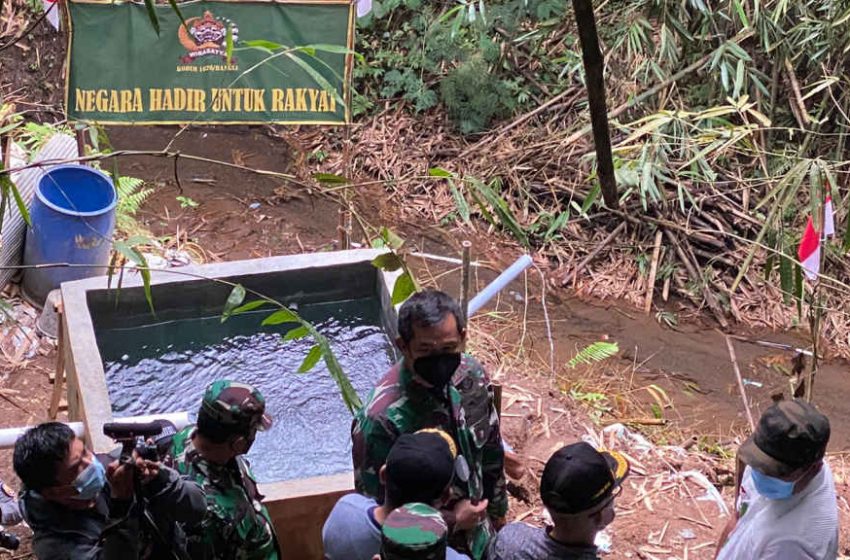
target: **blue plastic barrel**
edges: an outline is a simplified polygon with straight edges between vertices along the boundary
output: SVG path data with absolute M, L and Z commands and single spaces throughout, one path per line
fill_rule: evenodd
M 111 240 L 115 223 L 115 208 L 117 204 L 117 193 L 111 179 L 100 171 L 80 165 L 65 165 L 52 168 L 39 180 L 30 212 L 32 226 L 27 229 L 24 254 L 24 265 L 41 265 L 51 263 L 68 263 L 76 265 L 93 265 L 83 267 L 29 268 L 25 270 L 22 286 L 24 294 L 31 303 L 40 307 L 50 291 L 57 288 L 64 282 L 106 274 L 110 256 Z

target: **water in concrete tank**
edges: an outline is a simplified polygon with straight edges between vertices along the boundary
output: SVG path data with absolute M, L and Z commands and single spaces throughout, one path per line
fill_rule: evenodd
M 118 417 L 188 410 L 195 415 L 205 388 L 213 380 L 225 378 L 254 384 L 265 396 L 275 423 L 270 431 L 259 434 L 249 454 L 253 469 L 260 483 L 339 473 L 350 469 L 350 415 L 322 360 L 309 374 L 298 374 L 297 370 L 312 344 L 311 339 L 283 342 L 280 335 L 293 328 L 292 324 L 261 328 L 260 323 L 269 312 L 255 312 L 234 317 L 222 324 L 219 316 L 168 321 L 163 313 L 158 314 L 158 323 L 147 326 L 98 330 L 96 334 L 105 367 L 107 384 L 114 414 Z M 374 299 L 362 299 L 302 306 L 298 312 L 328 338 L 344 370 L 362 399 L 391 364 L 394 356 L 390 341 L 380 325 L 380 307 Z

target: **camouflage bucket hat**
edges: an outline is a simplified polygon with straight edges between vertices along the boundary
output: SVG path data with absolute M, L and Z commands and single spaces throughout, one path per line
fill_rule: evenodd
M 245 425 L 263 431 L 269 429 L 272 425 L 272 418 L 265 411 L 265 399 L 259 391 L 250 385 L 227 380 L 220 380 L 214 382 L 207 387 L 202 400 L 201 410 L 215 421 L 225 425 Z
M 439 512 L 435 509 L 425 504 L 419 503 L 412 503 L 395 509 L 388 515 L 382 528 L 382 541 L 381 556 L 383 560 L 443 560 L 446 556 L 448 529 L 446 524 Z

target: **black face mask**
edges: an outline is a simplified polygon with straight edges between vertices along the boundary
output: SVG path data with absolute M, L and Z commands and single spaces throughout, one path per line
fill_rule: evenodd
M 432 355 L 421 357 L 415 360 L 414 365 L 415 373 L 427 382 L 434 386 L 435 389 L 441 389 L 449 383 L 453 375 L 459 366 L 461 361 L 461 357 L 460 353 L 445 353 Z

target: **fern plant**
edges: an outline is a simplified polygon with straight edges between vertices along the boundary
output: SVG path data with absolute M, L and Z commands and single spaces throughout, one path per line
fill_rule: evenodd
M 149 188 L 144 188 L 144 180 L 137 178 L 120 176 L 116 184 L 116 188 L 118 195 L 118 203 L 116 209 L 116 226 L 119 232 L 127 236 L 131 236 L 140 233 L 141 228 L 134 217 L 146 199 L 153 193 L 153 189 Z
M 589 345 L 582 350 L 568 362 L 567 366 L 572 369 L 581 364 L 590 364 L 602 361 L 616 355 L 619 351 L 618 343 L 612 343 L 601 341 Z

